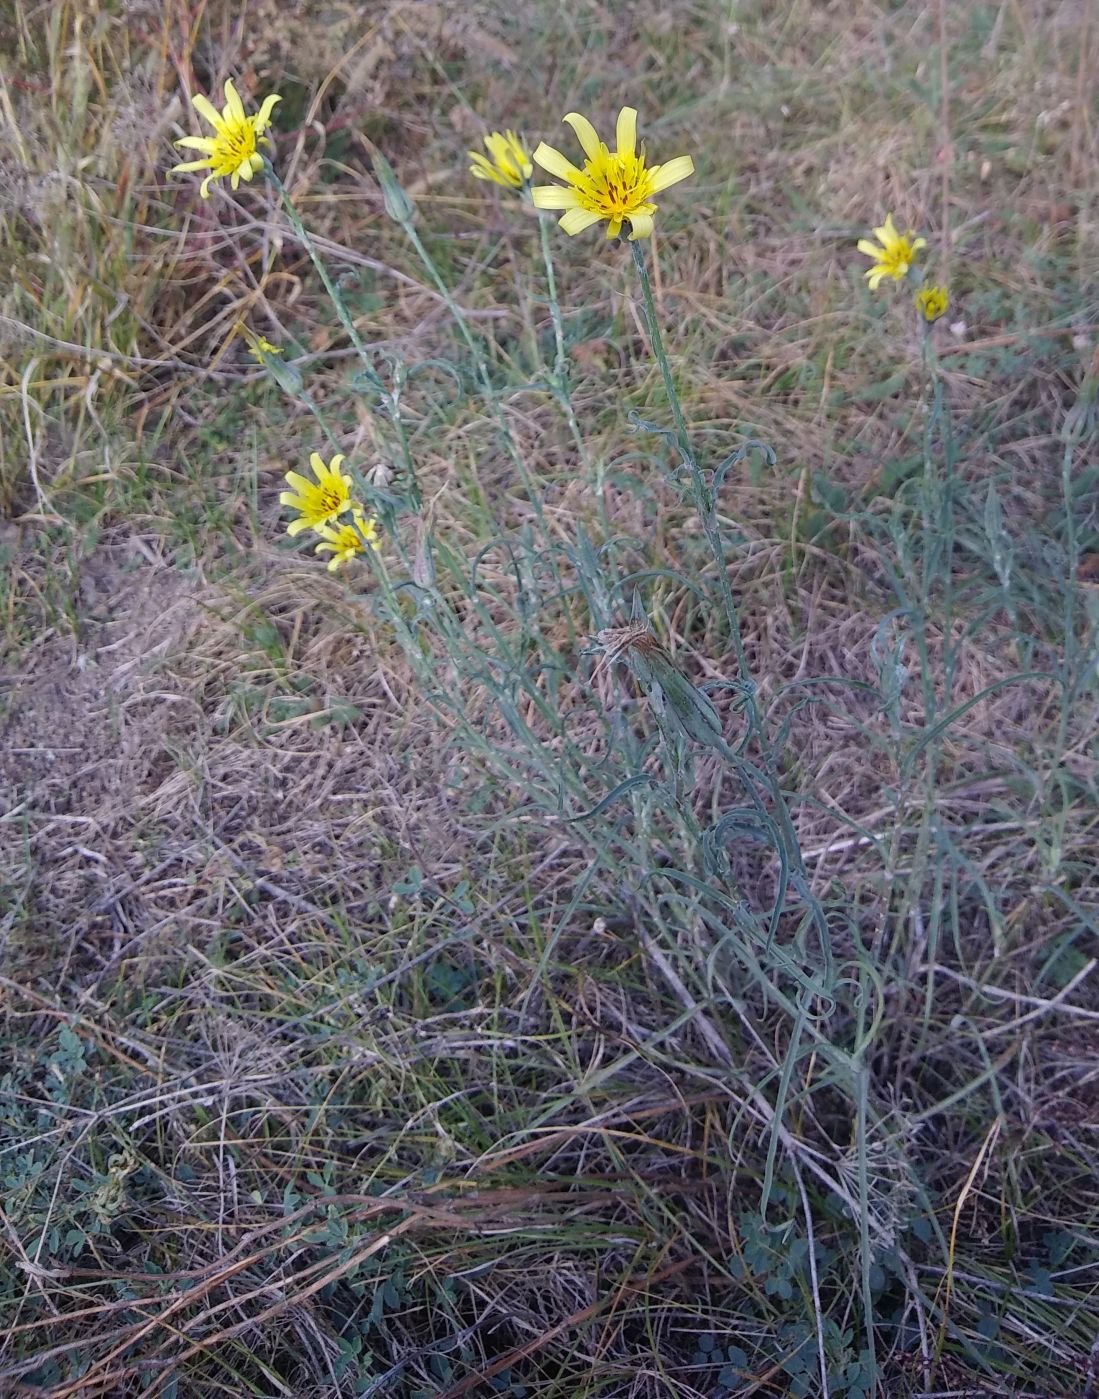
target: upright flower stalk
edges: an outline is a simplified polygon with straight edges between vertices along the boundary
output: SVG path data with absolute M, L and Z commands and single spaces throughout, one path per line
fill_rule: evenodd
M 726 464 L 718 467 L 708 485 L 692 446 L 682 408 L 664 348 L 643 248 L 635 240 L 630 247 L 642 292 L 650 342 L 662 376 L 675 427 L 674 436 L 683 462 L 689 471 L 693 497 L 718 574 L 718 583 L 737 660 L 738 674 L 744 694 L 744 709 L 749 731 L 762 739 L 762 725 L 754 699 L 754 686 L 746 656 L 717 517 L 717 494 Z M 811 911 L 825 965 L 831 967 L 830 934 L 821 907 L 811 892 L 798 835 L 790 814 L 775 761 L 765 742 L 760 742 L 764 752 L 762 769 L 747 763 L 736 754 L 726 752 L 757 810 L 763 805 L 758 787 L 765 789 L 777 820 L 775 850 L 780 862 L 783 883 L 789 879 Z M 768 1195 L 777 1138 L 772 1139 L 764 1195 Z M 775 904 L 768 936 L 774 937 L 783 901 L 781 897 Z M 799 997 L 799 1015 L 808 1015 Z
M 276 94 L 269 95 L 255 114 L 249 116 L 232 81 L 225 82 L 225 108 L 219 113 L 204 95 L 193 96 L 194 109 L 215 129 L 213 137 L 183 137 L 175 144 L 204 153 L 201 160 L 183 162 L 173 167 L 173 173 L 208 169 L 199 194 L 207 199 L 211 181 L 228 177 L 233 189 L 261 172 L 276 189 L 294 233 L 308 253 L 340 321 L 361 361 L 364 379 L 380 397 L 393 428 L 407 475 L 408 495 L 414 509 L 418 509 L 420 498 L 413 460 L 399 410 L 398 393 L 387 389 L 341 294 L 280 177 L 260 148 L 273 145 L 265 134 L 275 106 L 282 98 Z M 332 446 L 338 446 L 337 439 L 311 396 L 306 392 L 297 369 L 280 361 L 281 348 L 245 329 L 250 351 L 284 391 L 304 404 L 317 421 Z M 338 541 L 330 538 L 327 545 L 338 549 L 334 563 L 346 561 L 356 550 L 350 547 L 350 525 Z M 330 521 L 310 522 L 314 529 L 332 529 Z M 383 503 L 382 514 L 391 514 L 391 502 Z M 294 523 L 300 528 L 306 527 L 300 519 Z M 375 534 L 367 541 L 374 545 Z
M 740 679 L 745 682 L 750 678 L 736 607 L 729 582 L 723 544 L 717 518 L 715 491 L 708 486 L 693 449 L 676 387 L 671 372 L 660 329 L 644 252 L 637 241 L 632 241 L 631 251 L 642 292 L 650 343 L 660 370 L 675 425 L 675 437 L 681 457 L 690 474 L 693 498 L 718 572 L 720 589 L 730 631 L 737 657 Z
M 573 444 L 585 471 L 591 471 L 591 455 L 584 440 L 572 401 L 570 364 L 565 345 L 564 327 L 549 236 L 548 220 L 540 215 L 538 219 L 540 247 L 547 286 L 547 297 L 554 336 L 555 356 L 552 374 L 548 376 L 553 394 L 564 414 Z M 604 524 L 610 529 L 606 505 L 603 460 L 600 455 L 594 467 L 595 483 L 594 488 Z
M 393 169 L 384 156 L 376 152 L 374 156 L 374 171 L 380 185 L 386 212 L 402 229 L 448 309 L 476 367 L 481 393 L 499 428 L 502 440 L 527 492 L 536 515 L 544 525 L 544 518 L 540 496 L 531 478 L 524 458 L 493 390 L 488 367 L 482 348 L 477 343 L 464 312 L 455 301 L 435 262 L 415 228 L 415 208 L 400 184 Z
M 419 508 L 420 492 L 411 451 L 395 394 L 387 389 L 367 348 L 360 335 L 340 290 L 333 280 L 287 189 L 270 163 L 266 162 L 265 169 L 266 177 L 276 189 L 295 235 L 305 248 L 328 294 L 338 318 L 361 362 L 365 379 L 378 394 L 384 405 L 398 443 L 402 465 L 406 474 L 409 499 L 414 510 Z M 320 418 L 310 399 L 307 406 Z
M 367 377 L 374 386 L 381 391 L 384 387 L 370 354 L 359 334 L 341 293 L 331 277 L 285 186 L 271 165 L 267 162 L 266 177 L 278 192 L 284 209 L 298 239 L 305 248 L 322 282 L 340 321 L 360 359 Z
M 953 461 L 954 453 L 944 383 L 931 331 L 934 323 L 948 312 L 951 292 L 945 283 L 929 281 L 927 268 L 916 265 L 917 254 L 927 249 L 927 240 L 910 229 L 904 234 L 897 229 L 891 214 L 887 214 L 883 225 L 873 230 L 877 243 L 865 238 L 858 240 L 857 250 L 874 261 L 865 274 L 871 292 L 885 282 L 901 283 L 912 273 L 916 284 L 910 303 L 916 312 L 921 336 L 921 355 L 930 395 L 923 435 L 923 478 L 918 497 L 924 530 L 924 543 L 920 553 L 920 601 L 926 607 L 936 579 L 941 578 L 948 639 L 952 633 L 953 602 L 952 589 L 954 540 Z M 918 642 L 930 719 L 934 715 L 936 702 L 930 659 L 925 643 Z M 948 640 L 943 649 L 943 668 L 948 703 L 953 686 L 955 647 Z M 936 441 L 941 432 L 944 465 L 941 471 L 937 463 Z M 933 778 L 935 760 L 932 756 L 929 770 Z
M 599 779 L 602 799 L 579 819 L 592 819 L 628 793 L 634 805 L 636 836 L 623 842 L 615 880 L 681 879 L 699 892 L 698 908 L 712 907 L 713 959 L 745 935 L 768 950 L 771 968 L 797 982 L 796 998 L 754 958 L 744 961 L 791 1018 L 790 1043 L 773 1094 L 759 1090 L 758 1107 L 770 1115 L 771 1132 L 759 1211 L 766 1219 L 785 1116 L 814 1010 L 835 985 L 828 922 L 811 886 L 780 772 L 781 743 L 757 705 L 730 578 L 718 508 L 722 483 L 753 442 L 712 467 L 697 455 L 664 345 L 644 248 L 659 209 L 653 197 L 695 171 L 689 154 L 651 165 L 637 139 L 637 112 L 626 106 L 618 114 L 613 151 L 578 112 L 565 117 L 585 153 L 582 168 L 542 142 L 532 154 L 516 131 L 492 132 L 471 156 L 473 176 L 563 215 L 559 224 L 569 236 L 601 225 L 617 256 L 628 237 L 650 343 L 666 392 L 672 427 L 651 429 L 674 443 L 682 464 L 678 476 L 701 521 L 713 567 L 736 659 L 740 741 L 728 742 L 723 719 L 706 692 L 680 673 L 638 611 L 629 626 L 601 626 L 595 636 L 608 666 L 621 660 L 649 694 L 666 748 L 666 781 L 649 770 L 650 739 L 628 708 L 616 705 L 609 732 L 624 739 L 623 751 L 595 755 L 574 739 L 553 678 L 574 671 L 575 597 L 586 603 L 593 620 L 617 612 L 624 589 L 648 572 L 622 574 L 601 562 L 617 542 L 604 498 L 601 462 L 595 487 L 607 538 L 599 551 L 580 523 L 571 549 L 547 526 L 543 492 L 531 474 L 498 383 L 494 339 L 476 328 L 454 297 L 416 227 L 417 207 L 380 153 L 373 161 L 387 215 L 399 225 L 449 311 L 472 366 L 446 364 L 463 392 L 473 378 L 485 405 L 477 426 L 490 422 L 527 493 L 536 522 L 488 543 L 468 567 L 459 547 L 440 540 L 436 554 L 451 583 L 437 583 L 429 512 L 418 519 L 416 547 L 402 549 L 386 473 L 347 470 L 338 443 L 278 346 L 249 332 L 251 352 L 268 373 L 314 412 L 334 449 L 328 460 L 314 450 L 307 470 L 287 472 L 280 503 L 293 514 L 287 534 L 307 538 L 330 571 L 368 563 L 376 581 L 374 599 L 434 706 L 455 719 L 455 732 L 506 772 L 509 784 L 530 773 L 536 798 L 560 823 L 568 803 L 589 797 L 589 771 Z M 421 505 L 400 399 L 412 370 L 380 353 L 376 365 L 338 286 L 279 177 L 259 151 L 276 97 L 250 118 L 230 84 L 224 113 L 196 101 L 216 135 L 183 140 L 207 158 L 177 168 L 206 168 L 203 197 L 214 179 L 249 180 L 262 172 L 276 188 L 296 239 L 304 246 L 364 371 L 356 379 L 376 392 L 401 448 L 413 509 Z M 923 275 L 913 262 L 925 240 L 899 233 L 888 216 L 873 242 L 862 240 L 871 288 L 902 282 L 927 326 L 947 308 L 946 288 L 913 288 Z M 874 1350 L 870 1291 L 869 1078 L 863 1053 L 876 1031 L 859 1001 L 854 1052 L 837 1049 L 832 1063 L 850 1068 L 858 1101 L 859 1212 L 869 1345 Z M 537 218 L 554 336 L 553 353 L 536 347 L 540 392 L 546 385 L 563 409 L 580 461 L 588 455 L 571 398 L 569 365 L 547 218 Z M 687 744 L 719 756 L 736 776 L 750 805 L 728 810 L 705 829 L 687 786 L 693 762 Z M 722 852 L 743 830 L 767 846 L 775 883 L 768 916 L 736 888 L 737 870 Z M 513 738 L 497 749 L 479 717 L 465 714 L 466 685 L 472 681 L 495 700 Z M 655 857 L 670 806 L 698 859 L 681 869 Z M 515 577 L 498 588 L 480 573 L 482 558 L 500 544 L 508 550 Z M 943 402 L 941 379 L 932 367 L 935 395 L 924 444 L 929 464 Z M 820 975 L 799 965 L 811 928 L 820 940 Z M 384 531 L 401 559 L 402 577 L 391 578 L 380 546 Z M 531 188 L 535 162 L 566 183 Z M 590 859 L 591 876 L 624 824 L 615 817 L 602 850 Z M 420 418 L 424 438 L 443 420 L 443 408 Z M 792 955 L 783 951 L 786 927 L 799 922 Z M 822 1384 L 827 1392 L 823 1329 L 818 1326 Z M 531 987 L 538 985 L 553 953 L 549 945 Z M 925 483 L 925 519 L 933 519 L 931 486 Z M 840 1179 L 835 1190 L 851 1205 L 852 1195 Z M 812 1254 L 811 1210 L 802 1190 Z M 925 355 L 934 367 L 931 337 L 925 335 Z M 565 644 L 554 635 L 560 620 L 567 630 Z M 945 519 L 947 573 L 952 542 Z M 650 956 L 663 955 L 646 936 Z M 618 784 L 603 795 L 607 775 Z

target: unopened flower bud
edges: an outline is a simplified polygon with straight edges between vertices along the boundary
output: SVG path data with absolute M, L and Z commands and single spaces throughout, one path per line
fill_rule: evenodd
M 387 160 L 380 152 L 375 152 L 373 164 L 374 172 L 382 192 L 385 210 L 390 218 L 403 225 L 413 223 L 415 216 L 415 207 L 399 183 L 392 167 Z

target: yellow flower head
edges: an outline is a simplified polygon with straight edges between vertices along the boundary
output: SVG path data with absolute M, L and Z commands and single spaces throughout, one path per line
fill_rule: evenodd
M 604 219 L 607 223 L 607 239 L 618 237 L 624 220 L 631 224 L 630 241 L 651 236 L 656 205 L 651 196 L 693 174 L 693 158 L 683 154 L 661 165 L 646 166 L 644 147 L 636 150 L 636 109 L 623 107 L 616 121 L 616 151 L 611 151 L 599 139 L 589 120 L 574 112 L 562 119 L 572 127 L 587 157 L 581 170 L 544 142 L 535 151 L 534 160 L 551 174 L 568 182 L 566 186 L 535 186 L 532 190 L 533 204 L 542 209 L 565 210 L 559 226 L 571 236 Z
M 530 155 L 520 137 L 511 129 L 504 133 L 494 132 L 484 137 L 484 143 L 492 159 L 476 151 L 467 152 L 473 163 L 470 167 L 471 174 L 478 179 L 486 179 L 506 187 L 520 189 L 533 176 L 533 166 Z
M 240 180 L 250 181 L 263 166 L 264 158 L 258 151 L 258 145 L 271 145 L 269 138 L 263 135 L 269 124 L 273 108 L 282 98 L 278 95 L 268 95 L 257 114 L 248 117 L 232 81 L 226 81 L 224 90 L 227 103 L 220 114 L 205 96 L 196 93 L 192 99 L 193 105 L 203 118 L 214 127 L 213 137 L 184 137 L 174 143 L 179 146 L 204 152 L 204 159 L 180 163 L 172 168 L 172 173 L 209 168 L 210 172 L 203 180 L 200 191 L 202 197 L 207 199 L 211 181 L 229 176 L 233 190 L 237 190 Z
M 925 321 L 929 324 L 934 322 L 945 314 L 949 305 L 949 296 L 948 289 L 941 285 L 922 286 L 915 294 L 914 299 L 915 305 Z
M 264 357 L 270 355 L 277 355 L 282 353 L 282 347 L 275 345 L 260 334 L 249 342 L 249 353 L 262 363 L 264 362 Z
M 316 554 L 331 553 L 333 557 L 328 561 L 327 569 L 331 572 L 365 552 L 368 545 L 376 551 L 380 550 L 381 544 L 376 521 L 372 518 L 366 518 L 360 509 L 354 509 L 352 522 L 335 526 L 323 525 L 315 530 L 323 539 L 316 547 Z
M 308 528 L 317 530 L 328 525 L 348 510 L 356 508 L 351 498 L 352 479 L 340 471 L 345 456 L 336 454 L 327 466 L 317 452 L 310 455 L 310 465 L 316 478 L 317 485 L 293 470 L 284 477 L 293 490 L 280 492 L 280 503 L 300 513 L 287 527 L 287 532 L 293 536 Z
M 883 226 L 874 229 L 874 235 L 880 241 L 880 246 L 865 238 L 858 241 L 857 247 L 859 252 L 874 259 L 875 265 L 866 272 L 870 290 L 875 290 L 885 276 L 899 282 L 905 277 L 915 257 L 917 251 L 927 246 L 925 238 L 899 234 L 893 223 L 892 215 L 888 214 Z

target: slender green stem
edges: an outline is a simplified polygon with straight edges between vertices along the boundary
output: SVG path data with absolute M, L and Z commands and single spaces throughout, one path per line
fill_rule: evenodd
M 764 772 L 760 775 L 773 803 L 787 857 L 796 878 L 794 883 L 810 908 L 819 937 L 825 967 L 831 966 L 828 926 L 819 905 L 810 892 L 799 841 L 782 788 L 774 754 L 766 741 L 751 689 L 751 676 L 740 630 L 737 611 L 730 584 L 714 494 L 707 484 L 693 449 L 663 343 L 644 255 L 639 243 L 635 241 L 630 246 L 642 291 L 651 345 L 662 375 L 675 425 L 680 454 L 690 474 L 695 503 L 717 570 L 719 587 L 737 660 L 739 678 L 745 685 L 746 716 L 750 727 L 760 739 L 764 755 Z
M 923 444 L 924 467 L 923 506 L 925 535 L 923 551 L 924 596 L 922 602 L 926 613 L 930 612 L 931 594 L 936 573 L 940 574 L 943 598 L 944 628 L 943 670 L 944 674 L 944 706 L 948 708 L 952 702 L 955 650 L 953 642 L 953 598 L 954 506 L 954 451 L 950 417 L 943 380 L 931 335 L 925 330 L 923 361 L 931 385 L 931 397 Z M 941 430 L 943 464 L 941 474 L 936 462 L 935 438 Z
M 678 395 L 671 373 L 658 322 L 651 284 L 641 243 L 635 240 L 630 245 L 634 263 L 642 289 L 652 348 L 660 369 L 675 424 L 682 456 L 691 471 L 700 508 L 709 502 L 709 493 L 694 455 Z
M 751 679 L 744 648 L 735 601 L 732 595 L 713 493 L 707 485 L 702 470 L 694 453 L 676 387 L 671 372 L 658 322 L 650 279 L 640 242 L 635 241 L 630 245 L 636 271 L 641 285 L 651 345 L 661 373 L 673 417 L 680 454 L 690 473 L 695 503 L 717 568 L 720 590 L 737 659 L 739 676 L 743 682 Z
M 1082 643 L 1078 637 L 1079 571 L 1081 554 L 1078 513 L 1082 519 L 1082 504 L 1076 474 L 1076 449 L 1093 428 L 1096 398 L 1099 393 L 1099 381 L 1093 373 L 1085 376 L 1075 402 L 1066 415 L 1060 434 L 1063 446 L 1061 478 L 1061 488 L 1065 527 L 1066 571 L 1062 619 L 1062 692 L 1056 739 L 1049 761 L 1043 815 L 1055 816 L 1051 803 L 1058 788 L 1053 776 L 1059 769 L 1069 741 L 1070 721 L 1076 710 L 1076 701 L 1092 670 L 1086 653 L 1091 641 Z
M 296 235 L 305 248 L 327 292 L 339 319 L 374 385 L 381 391 L 384 387 L 369 351 L 360 336 L 340 291 L 330 275 L 284 184 L 269 164 L 266 168 L 267 177 L 279 193 L 284 209 Z
M 278 191 L 284 209 L 295 234 L 306 250 L 319 276 L 340 321 L 360 359 L 366 378 L 381 398 L 398 443 L 401 463 L 408 476 L 409 498 L 414 508 L 418 509 L 420 494 L 412 453 L 396 399 L 386 388 L 368 348 L 363 342 L 341 292 L 331 276 L 287 189 L 271 165 L 267 163 L 265 170 L 266 177 Z M 305 399 L 313 414 L 324 424 L 313 404 Z M 332 435 L 325 426 L 326 435 L 332 440 Z
M 592 469 L 591 457 L 581 432 L 572 400 L 569 362 L 565 347 L 563 318 L 561 312 L 549 235 L 549 220 L 540 213 L 538 217 L 541 251 L 547 283 L 549 308 L 554 331 L 556 355 L 552 379 L 553 392 L 565 415 L 573 443 L 585 471 L 590 473 Z M 610 533 L 610 521 L 605 498 L 603 460 L 601 456 L 595 463 L 594 476 L 594 488 L 605 529 Z
M 860 1246 L 860 1286 L 868 1355 L 872 1374 L 877 1377 L 875 1315 L 871 1273 L 873 1256 L 869 1234 L 870 1200 L 868 1158 L 868 1117 L 869 1071 L 861 1056 L 855 1071 L 857 1175 L 858 1185 Z
M 483 398 L 493 415 L 509 455 L 526 490 L 542 530 L 547 533 L 541 498 L 528 471 L 525 459 L 508 423 L 492 385 L 491 375 L 482 349 L 474 336 L 465 313 L 455 301 L 432 257 L 420 238 L 411 219 L 397 219 L 424 267 L 443 299 L 473 359 Z
M 401 226 L 435 285 L 455 322 L 464 341 L 473 357 L 487 389 L 489 381 L 487 366 L 481 348 L 475 340 L 464 312 L 455 301 L 445 281 L 439 272 L 434 260 L 428 252 L 411 220 L 401 220 Z
M 302 390 L 298 396 L 299 401 L 305 406 L 317 422 L 332 448 L 338 453 L 341 449 L 341 445 L 327 421 L 315 402 L 309 394 Z
M 547 280 L 548 298 L 555 338 L 556 356 L 554 370 L 557 388 L 561 392 L 567 394 L 569 367 L 565 349 L 563 320 L 558 297 L 555 272 L 548 233 L 548 220 L 539 213 L 538 218 L 541 251 Z

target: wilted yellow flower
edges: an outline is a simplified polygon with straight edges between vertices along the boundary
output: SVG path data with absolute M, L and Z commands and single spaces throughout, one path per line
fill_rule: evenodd
M 229 176 L 233 190 L 237 189 L 240 180 L 250 181 L 263 166 L 264 158 L 258 151 L 258 144 L 270 145 L 270 139 L 262 135 L 270 123 L 272 109 L 282 98 L 278 95 L 268 95 L 257 114 L 248 117 L 232 81 L 226 81 L 224 89 L 226 104 L 221 114 L 204 95 L 194 94 L 192 103 L 201 116 L 214 127 L 214 137 L 185 137 L 174 142 L 178 146 L 204 152 L 205 159 L 180 163 L 172 168 L 172 173 L 210 168 L 210 172 L 201 183 L 200 195 L 207 199 L 211 181 Z
M 866 272 L 870 290 L 876 290 L 882 279 L 888 276 L 898 282 L 905 277 L 914 259 L 916 252 L 927 245 L 923 237 L 912 238 L 912 234 L 902 235 L 897 232 L 890 213 L 882 226 L 874 229 L 874 235 L 880 241 L 880 246 L 865 238 L 858 241 L 857 247 L 859 252 L 874 259 L 875 265 Z
M 565 210 L 559 226 L 571 236 L 602 220 L 607 221 L 607 239 L 618 237 L 624 220 L 631 224 L 630 241 L 651 236 L 656 205 L 651 196 L 691 175 L 695 169 L 691 156 L 679 156 L 662 165 L 646 166 L 644 148 L 636 150 L 636 109 L 624 107 L 617 118 L 615 151 L 611 151 L 599 139 L 590 121 L 574 112 L 563 118 L 573 129 L 587 157 L 581 170 L 544 142 L 535 151 L 534 160 L 551 174 L 568 182 L 566 186 L 536 186 L 531 191 L 534 204 L 543 209 Z
M 492 159 L 476 151 L 467 152 L 473 163 L 469 169 L 474 178 L 489 180 L 503 186 L 519 189 L 533 176 L 533 166 L 530 155 L 519 135 L 511 130 L 504 132 L 494 132 L 484 137 L 484 143 Z
M 245 335 L 247 342 L 247 352 L 262 363 L 266 362 L 267 355 L 276 354 L 282 354 L 282 346 L 273 346 L 266 336 L 254 336 L 250 330 L 246 330 Z
M 308 528 L 318 530 L 334 521 L 342 514 L 354 507 L 351 496 L 353 485 L 351 478 L 339 471 L 345 456 L 336 454 L 327 466 L 317 452 L 310 455 L 310 465 L 316 478 L 317 485 L 293 470 L 284 477 L 293 490 L 280 492 L 279 503 L 301 513 L 287 527 L 287 532 L 293 536 Z
M 915 292 L 914 299 L 915 305 L 925 321 L 930 324 L 944 315 L 949 307 L 949 296 L 948 289 L 941 285 L 924 286 Z
M 335 571 L 343 564 L 364 553 L 368 544 L 376 551 L 382 548 L 376 520 L 365 517 L 361 510 L 355 508 L 351 522 L 337 525 L 324 525 L 317 527 L 315 532 L 321 536 L 323 541 L 316 546 L 315 552 L 319 554 L 330 552 L 332 556 L 327 565 L 328 572 Z

